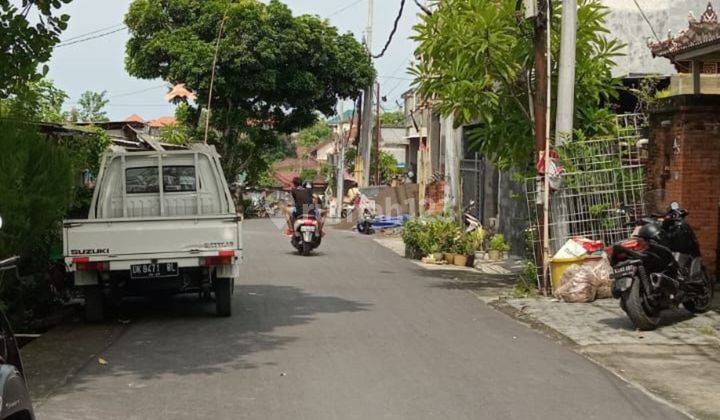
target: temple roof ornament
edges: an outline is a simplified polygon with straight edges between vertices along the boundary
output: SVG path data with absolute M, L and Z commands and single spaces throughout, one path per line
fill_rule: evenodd
M 712 44 L 720 44 L 720 24 L 718 21 L 718 16 L 710 2 L 698 21 L 691 11 L 688 17 L 688 28 L 680 32 L 675 36 L 669 31 L 667 40 L 649 43 L 649 47 L 654 57 L 664 57 L 673 60 L 678 54 L 705 47 Z

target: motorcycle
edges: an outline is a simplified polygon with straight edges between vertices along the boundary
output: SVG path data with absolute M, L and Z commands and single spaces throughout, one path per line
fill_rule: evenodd
M 476 209 L 477 205 L 474 200 L 470 201 L 469 205 L 463 209 L 463 219 L 466 233 L 469 233 L 479 229 L 482 229 L 482 225 L 479 219 L 474 216 L 473 213 Z
M 35 418 L 17 341 L 5 314 L 0 311 L 0 394 L 2 398 L 0 409 L 0 420 L 13 419 L 25 419 L 34 420 Z M 0 280 L 4 280 L 4 274 L 10 272 L 19 278 L 17 266 L 20 257 L 12 257 L 0 261 Z M 0 218 L 0 229 L 2 226 L 2 218 Z
M 298 251 L 302 256 L 308 256 L 311 252 L 311 251 L 320 246 L 322 238 L 322 233 L 319 226 L 319 222 L 315 214 L 310 213 L 299 216 L 293 223 L 294 229 L 291 239 L 291 243 Z
M 620 305 L 638 330 L 652 330 L 658 327 L 661 310 L 678 307 L 681 303 L 690 313 L 703 313 L 710 309 L 713 297 L 714 286 L 703 265 L 699 243 L 693 230 L 685 220 L 690 213 L 680 207 L 678 203 L 672 203 L 666 214 L 642 218 L 634 223 L 636 227 L 631 238 L 615 244 L 605 250 L 613 269 L 614 286 L 612 291 L 615 298 L 620 300 Z M 619 214 L 626 215 L 627 209 L 620 209 Z

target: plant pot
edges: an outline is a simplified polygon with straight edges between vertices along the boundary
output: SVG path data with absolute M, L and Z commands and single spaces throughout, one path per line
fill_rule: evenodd
M 456 254 L 454 257 L 454 265 L 463 267 L 467 266 L 468 261 L 468 257 L 466 255 Z
M 502 255 L 501 251 L 494 250 L 490 250 L 489 253 L 489 257 L 491 261 L 498 261 L 501 259 Z
M 437 252 L 439 253 L 435 253 L 431 254 L 431 255 L 434 260 L 434 261 L 439 262 L 444 260 L 444 255 L 445 254 Z
M 449 253 L 445 252 L 447 253 L 444 253 L 444 257 L 445 261 L 449 264 L 453 264 L 454 262 L 454 255 L 456 254 Z
M 476 251 L 474 254 L 474 262 L 479 262 L 483 261 L 487 259 L 486 252 L 482 251 Z

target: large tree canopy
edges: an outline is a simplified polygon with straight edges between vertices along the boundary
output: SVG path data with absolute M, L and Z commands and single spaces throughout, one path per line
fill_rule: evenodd
M 126 67 L 130 74 L 142 78 L 161 78 L 171 83 L 185 83 L 197 92 L 199 104 L 205 107 L 208 95 L 215 45 L 223 16 L 226 20 L 223 36 L 220 41 L 215 84 L 213 91 L 213 127 L 223 130 L 245 125 L 248 120 L 272 122 L 277 130 L 288 132 L 313 124 L 316 119 L 315 110 L 331 116 L 338 98 L 356 97 L 361 88 L 369 84 L 374 70 L 364 48 L 351 34 L 341 34 L 325 21 L 313 16 L 293 16 L 289 8 L 276 0 L 265 4 L 255 0 L 134 0 L 125 19 L 132 35 L 127 45 Z
M 62 31 L 66 29 L 69 16 L 64 14 L 58 15 L 54 12 L 64 3 L 68 3 L 72 0 L 22 0 L 22 6 L 17 6 L 19 2 L 7 0 L 0 0 L 0 59 L 0 98 L 4 98 L 12 94 L 18 94 L 17 90 L 22 87 L 28 82 L 37 81 L 48 71 L 46 66 L 38 73 L 38 65 L 49 60 L 54 46 L 60 42 L 59 36 Z M 38 19 L 35 23 L 29 21 L 28 17 Z
M 411 69 L 416 77 L 416 85 L 423 96 L 435 98 L 441 114 L 454 116 L 457 124 L 482 123 L 471 135 L 478 150 L 504 167 L 527 168 L 533 159 L 533 130 L 530 100 L 534 89 L 532 73 L 533 64 L 533 22 L 518 20 L 516 12 L 517 0 L 435 0 L 437 7 L 431 15 L 423 15 L 421 23 L 416 26 L 414 38 L 419 44 L 417 54 L 424 58 Z M 576 126 L 590 136 L 600 130 L 610 114 L 602 105 L 605 100 L 616 95 L 617 83 L 612 76 L 613 59 L 620 54 L 622 44 L 608 37 L 609 33 L 603 23 L 608 11 L 598 0 L 579 0 L 578 21 L 575 100 L 576 108 Z M 553 2 L 552 57 L 559 57 L 560 2 Z M 553 86 L 557 86 L 557 60 L 553 62 Z

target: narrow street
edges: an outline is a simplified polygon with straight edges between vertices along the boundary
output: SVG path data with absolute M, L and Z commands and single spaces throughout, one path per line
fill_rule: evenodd
M 310 258 L 295 256 L 289 244 L 269 220 L 245 222 L 246 257 L 241 277 L 235 285 L 234 315 L 229 319 L 215 318 L 212 303 L 200 304 L 195 297 L 183 297 L 161 302 L 139 301 L 128 304 L 130 323 L 124 333 L 101 355 L 108 364 L 90 363 L 63 388 L 37 407 L 38 419 L 434 419 L 527 419 L 531 418 L 636 419 L 685 418 L 681 414 L 655 400 L 577 354 L 478 301 L 472 294 L 458 289 L 363 237 L 331 229 L 324 245 Z

